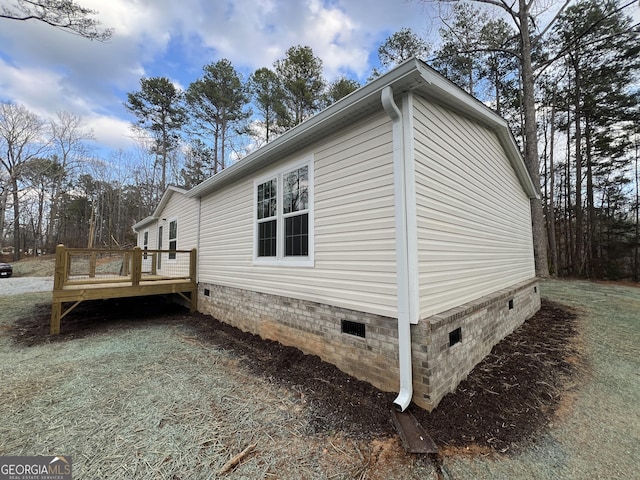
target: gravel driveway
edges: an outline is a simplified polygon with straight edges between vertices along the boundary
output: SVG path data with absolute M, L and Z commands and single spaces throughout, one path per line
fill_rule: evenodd
M 53 277 L 12 277 L 0 279 L 0 295 L 15 295 L 29 293 L 52 291 L 53 287 Z

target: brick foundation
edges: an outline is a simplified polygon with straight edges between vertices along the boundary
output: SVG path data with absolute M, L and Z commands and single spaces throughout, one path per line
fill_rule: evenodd
M 397 319 L 312 302 L 217 285 L 200 283 L 198 291 L 198 310 L 241 329 L 300 349 L 306 353 L 317 355 L 354 377 L 367 381 L 384 391 L 397 391 L 399 387 Z M 537 283 L 533 281 L 518 285 L 435 316 L 421 320 L 418 325 L 411 325 L 412 337 L 414 396 L 412 401 L 429 410 L 435 408 L 444 395 L 454 390 L 478 362 L 488 354 L 492 347 L 538 310 L 540 305 Z M 365 338 L 343 332 L 342 324 L 343 320 L 364 324 Z M 460 341 L 450 347 L 449 333 L 460 327 Z M 509 310 L 509 300 L 513 300 L 513 308 Z
M 413 402 L 429 410 L 433 409 L 447 393 L 453 392 L 458 385 L 484 357 L 489 354 L 493 346 L 512 332 L 540 309 L 540 299 L 537 281 L 530 281 L 502 290 L 434 316 L 423 319 L 416 325 L 412 325 L 412 364 L 414 392 Z M 450 346 L 451 340 L 455 340 L 457 328 L 460 335 L 459 342 Z

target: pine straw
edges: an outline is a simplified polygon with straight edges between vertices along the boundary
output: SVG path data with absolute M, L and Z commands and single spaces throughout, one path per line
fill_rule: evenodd
M 82 355 L 76 364 L 62 347 L 48 353 L 52 359 L 50 367 L 39 361 L 38 366 L 27 357 L 4 375 L 0 401 L 3 406 L 0 454 L 23 455 L 62 453 L 73 456 L 77 477 L 154 479 L 161 478 L 209 478 L 231 457 L 251 443 L 280 442 L 292 436 L 299 436 L 304 427 L 301 419 L 291 414 L 301 401 L 290 394 L 260 385 L 260 381 L 235 368 L 233 360 L 223 353 L 212 349 L 203 350 L 183 335 L 182 345 L 176 345 L 167 329 L 144 328 L 117 334 L 117 341 L 104 337 L 78 340 L 86 345 L 75 345 L 71 348 Z M 266 469 L 256 464 L 257 469 Z
M 249 372 L 233 353 L 200 342 L 188 326 L 161 320 L 153 323 L 144 321 L 128 325 L 116 323 L 99 332 L 69 341 L 40 344 L 26 349 L 0 337 L 0 361 L 11 363 L 11 368 L 4 370 L 0 391 L 0 455 L 71 455 L 74 465 L 74 478 L 199 479 L 216 478 L 218 470 L 230 459 L 251 444 L 258 444 L 227 477 L 234 478 L 357 478 L 380 459 L 379 473 L 369 474 L 367 478 L 387 478 L 398 464 L 407 465 L 407 460 L 398 442 L 358 443 L 334 435 L 310 436 L 305 395 L 298 389 L 281 388 Z M 419 462 L 407 478 L 428 478 L 433 467 L 427 462 Z

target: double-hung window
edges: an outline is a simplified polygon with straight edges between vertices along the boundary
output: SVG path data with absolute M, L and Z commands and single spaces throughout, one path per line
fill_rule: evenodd
M 149 232 L 148 230 L 143 232 L 143 250 L 145 251 L 144 256 L 145 261 L 147 259 L 147 255 L 146 251 L 148 250 L 149 238 Z
M 169 222 L 169 249 L 170 251 L 168 255 L 168 260 L 175 260 L 177 257 L 176 249 L 177 251 L 177 220 L 173 220 Z
M 255 263 L 277 264 L 313 266 L 313 217 L 312 213 L 313 173 L 311 168 L 312 162 L 301 163 L 281 170 L 261 179 L 255 183 L 255 223 Z

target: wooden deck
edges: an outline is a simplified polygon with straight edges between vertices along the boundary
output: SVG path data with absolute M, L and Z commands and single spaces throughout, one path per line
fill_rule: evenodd
M 59 334 L 61 320 L 78 305 L 83 301 L 103 299 L 155 295 L 178 294 L 188 302 L 193 313 L 197 307 L 196 259 L 196 250 L 142 250 L 138 247 L 130 250 L 80 249 L 69 249 L 60 244 L 56 249 L 56 257 L 50 330 L 51 335 Z

